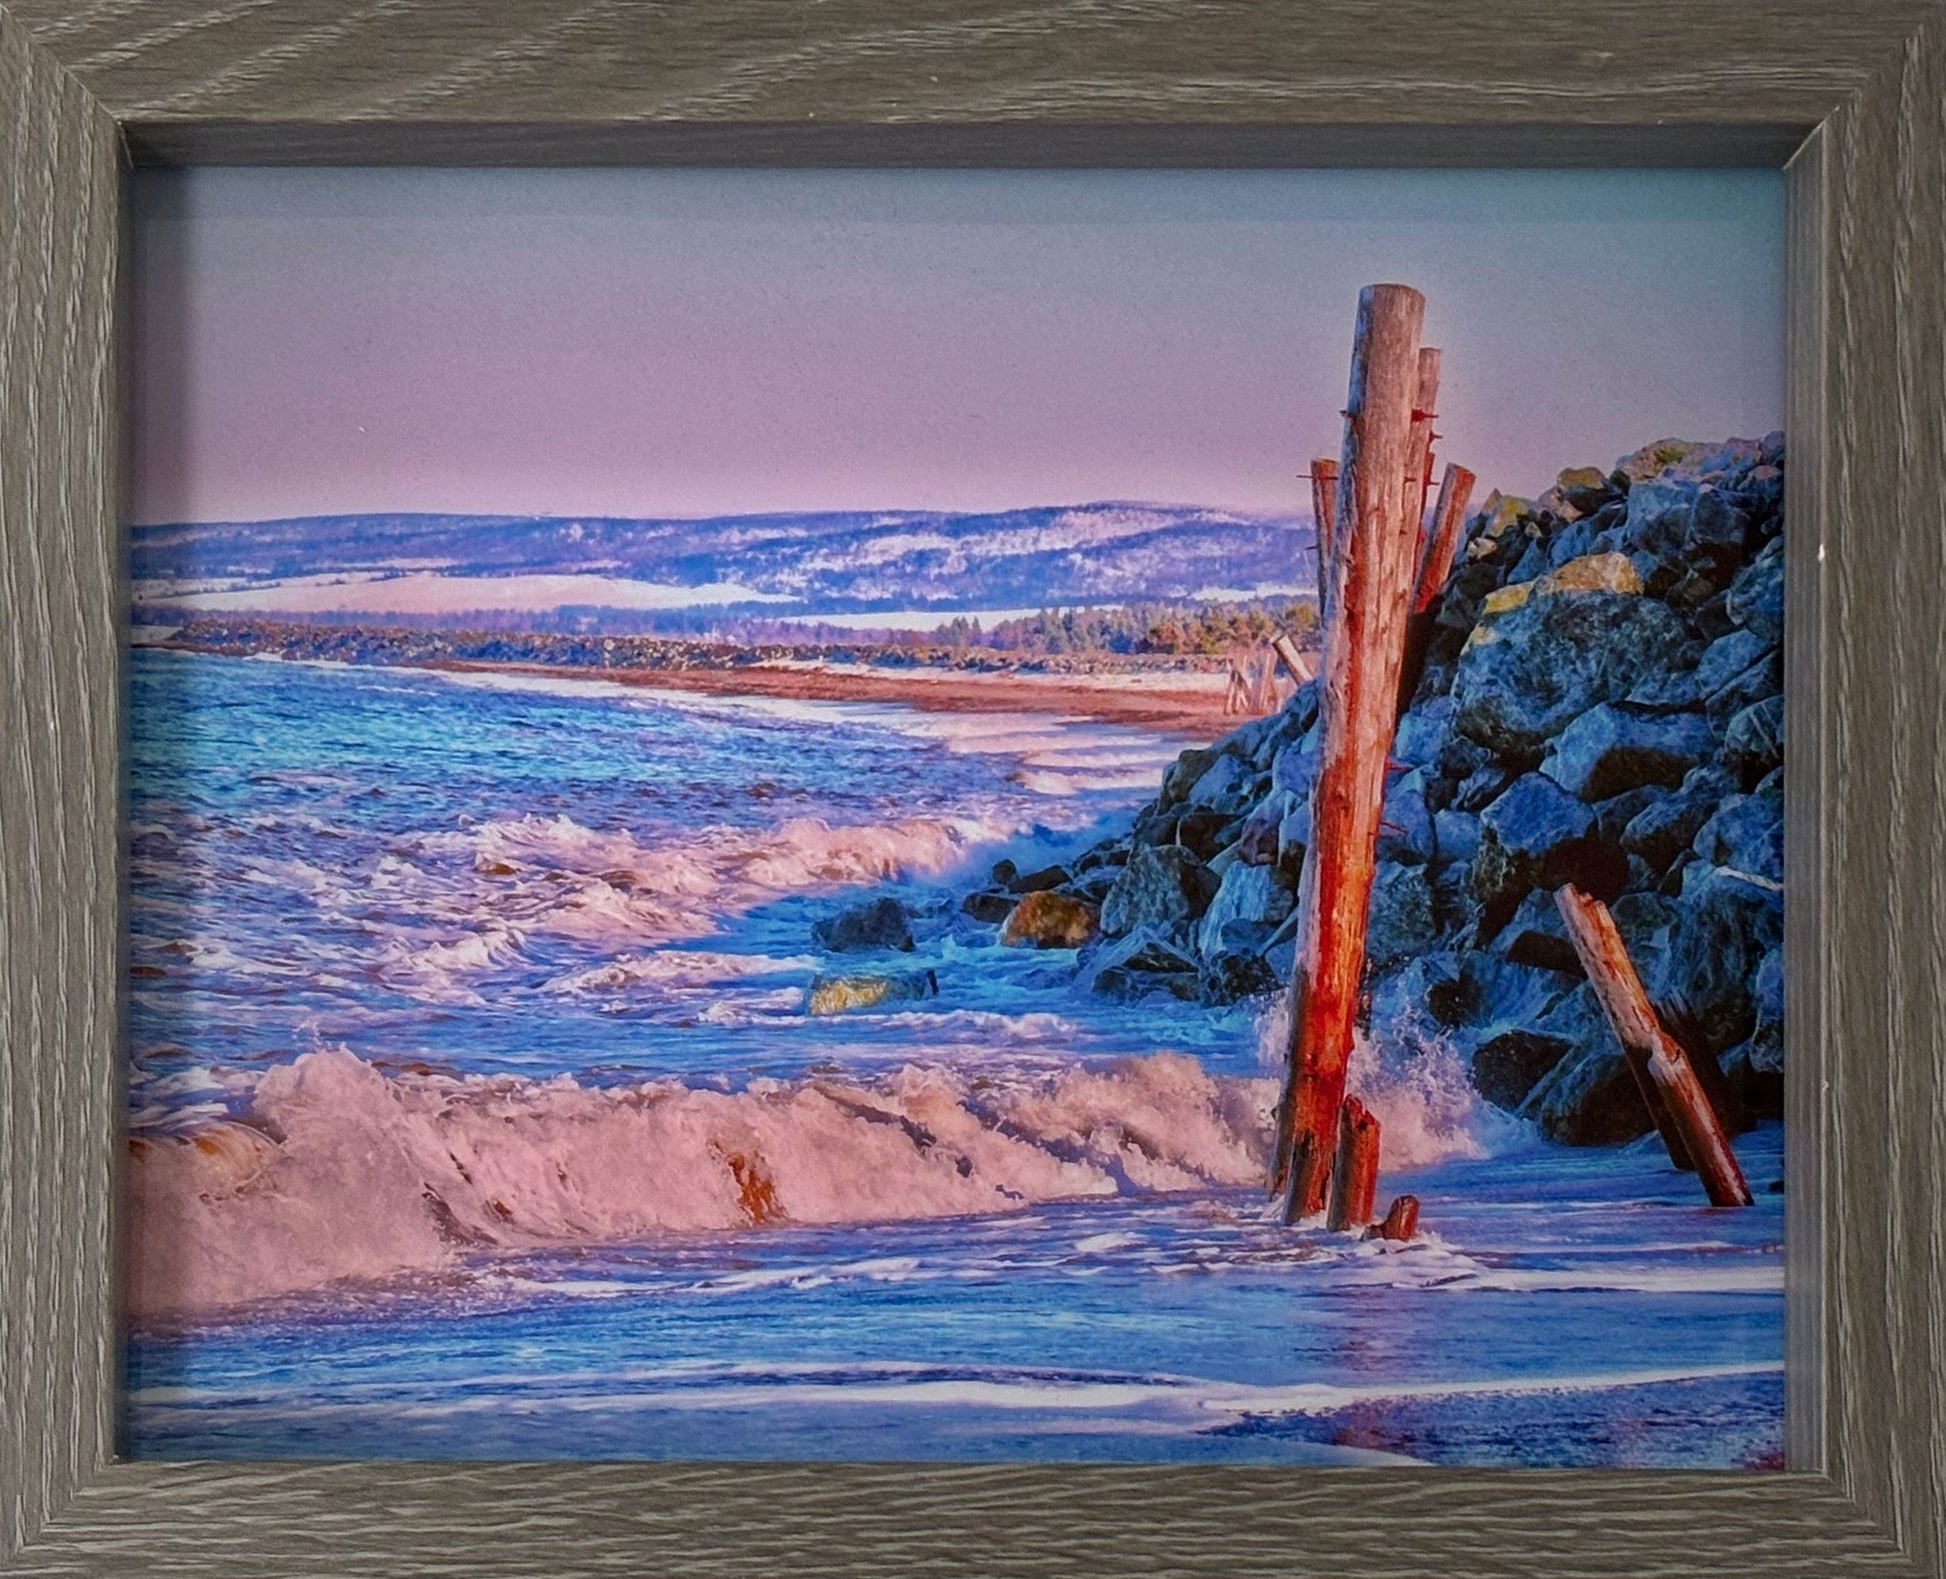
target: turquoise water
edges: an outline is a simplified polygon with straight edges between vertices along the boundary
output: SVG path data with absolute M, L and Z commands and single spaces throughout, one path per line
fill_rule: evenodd
M 1471 1099 L 1458 1072 L 1427 1049 L 1376 1049 L 1361 1073 L 1391 1137 L 1383 1189 L 1420 1195 L 1427 1234 L 1402 1247 L 1267 1223 L 1257 1194 L 1216 1167 L 1164 1190 L 1132 1159 L 1109 1193 L 925 1220 L 800 1223 L 496 1244 L 461 1235 L 441 1264 L 143 1318 L 131 1331 L 125 1438 L 135 1456 L 695 1457 L 1753 1465 L 1778 1457 L 1782 1400 L 1781 1141 L 1772 1129 L 1739 1140 L 1758 1207 L 1718 1213 L 1650 1147 L 1578 1152 L 1549 1147 Z M 379 1102 L 452 1078 L 520 1094 L 563 1080 L 624 1102 L 648 1080 L 734 1095 L 829 1079 L 868 1088 L 919 1067 L 977 1101 L 1159 1051 L 1185 1054 L 1213 1076 L 1261 1080 L 1271 1030 L 1250 1007 L 1110 1003 L 1075 986 L 1071 954 L 1008 950 L 956 913 L 956 896 L 1001 853 L 1032 862 L 1080 849 L 1150 796 L 1175 743 L 1083 721 L 665 695 L 595 682 L 429 674 L 136 651 L 131 660 L 132 1131 L 157 1140 L 256 1114 L 257 1083 L 305 1055 L 346 1055 L 382 1073 Z M 838 904 L 881 891 L 913 908 L 915 949 L 892 963 L 935 974 L 937 996 L 829 1018 L 805 1015 L 805 987 L 824 968 L 809 927 Z M 352 1193 L 310 1204 L 353 1220 L 370 1205 Z

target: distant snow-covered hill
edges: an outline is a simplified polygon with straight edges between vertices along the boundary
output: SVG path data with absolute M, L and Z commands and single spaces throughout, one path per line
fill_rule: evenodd
M 1200 507 L 1108 502 L 981 513 L 885 511 L 652 519 L 376 514 L 136 527 L 130 564 L 139 603 L 202 609 L 411 611 L 577 604 L 643 608 L 713 607 L 795 615 L 909 609 L 972 610 L 1307 591 L 1315 577 L 1311 525 L 1304 517 L 1260 516 Z

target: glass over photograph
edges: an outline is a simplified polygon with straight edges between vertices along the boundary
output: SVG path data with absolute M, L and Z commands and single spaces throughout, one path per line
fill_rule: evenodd
M 136 1458 L 975 1460 L 1783 1468 L 1783 184 L 1772 172 L 199 170 L 132 174 L 125 1451 Z

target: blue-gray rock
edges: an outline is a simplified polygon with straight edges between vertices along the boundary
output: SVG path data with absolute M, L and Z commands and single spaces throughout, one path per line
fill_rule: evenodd
M 1470 868 L 1477 853 L 1479 841 L 1479 818 L 1474 814 L 1455 809 L 1447 809 L 1434 814 L 1435 863 L 1442 866 L 1457 863 Z
M 1311 802 L 1308 796 L 1292 798 L 1288 810 L 1279 825 L 1277 864 L 1289 874 L 1295 875 L 1300 870 L 1311 840 L 1312 832 Z
M 1736 769 L 1746 782 L 1753 782 L 1781 764 L 1783 756 L 1784 702 L 1780 694 L 1751 704 L 1732 716 L 1725 730 L 1723 745 L 1723 758 Z
M 1582 968 L 1551 892 L 1537 889 L 1529 892 L 1493 941 L 1492 949 L 1513 963 L 1579 976 Z
M 984 924 L 998 925 L 1004 922 L 1012 912 L 1017 901 L 1010 893 L 977 891 L 967 895 L 962 902 L 961 909 L 967 915 Z
M 1596 819 L 1595 835 L 1606 843 L 1619 845 L 1625 828 L 1631 820 L 1650 805 L 1667 795 L 1667 790 L 1657 785 L 1643 785 L 1597 801 L 1591 807 Z
M 1638 856 L 1656 873 L 1666 872 L 1690 844 L 1698 830 L 1711 818 L 1718 803 L 1717 794 L 1684 789 L 1652 802 L 1625 826 L 1619 843 L 1627 853 Z
M 1725 607 L 1729 618 L 1737 625 L 1773 642 L 1781 641 L 1784 618 L 1784 569 L 1782 539 L 1778 538 L 1769 543 L 1730 583 Z
M 1215 1006 L 1230 1004 L 1245 998 L 1270 995 L 1280 990 L 1280 979 L 1269 963 L 1261 954 L 1251 950 L 1226 950 L 1206 960 L 1199 973 L 1198 998 L 1205 1004 Z
M 1274 757 L 1271 768 L 1271 792 L 1286 792 L 1299 797 L 1308 797 L 1315 781 L 1322 744 L 1321 731 L 1314 725 L 1303 737 L 1280 748 Z
M 1208 862 L 1234 839 L 1240 827 L 1238 819 L 1229 812 L 1193 805 L 1183 811 L 1176 823 L 1175 841 L 1203 861 Z
M 1437 939 L 1432 894 L 1424 865 L 1379 864 L 1375 874 L 1368 916 L 1366 944 L 1367 966 L 1373 972 L 1382 971 L 1431 947 Z
M 1371 984 L 1371 1024 L 1375 1037 L 1392 1045 L 1418 1045 L 1452 1024 L 1460 978 L 1459 956 L 1449 949 L 1416 954 L 1394 971 L 1377 974 Z
M 1194 999 L 1199 993 L 1199 965 L 1166 929 L 1144 926 L 1123 937 L 1106 942 L 1084 961 L 1083 974 L 1092 992 L 1117 1000 L 1132 1001 L 1158 991 L 1183 999 Z
M 1713 642 L 1705 649 L 1696 666 L 1694 676 L 1699 696 L 1706 699 L 1756 664 L 1780 651 L 1777 642 L 1751 630 L 1738 628 Z
M 1480 842 L 1472 869 L 1474 892 L 1487 906 L 1510 905 L 1532 887 L 1554 888 L 1571 882 L 1611 899 L 1626 881 L 1626 858 L 1592 838 L 1595 818 L 1585 804 L 1540 773 L 1523 774 L 1480 817 Z
M 1481 620 L 1460 655 L 1452 685 L 1456 727 L 1510 763 L 1532 765 L 1561 729 L 1596 705 L 1622 699 L 1653 669 L 1685 666 L 1693 648 L 1679 618 L 1657 599 L 1630 592 L 1593 589 L 1534 593 L 1516 607 Z
M 1245 922 L 1265 927 L 1266 932 L 1290 914 L 1294 903 L 1294 895 L 1274 866 L 1245 864 L 1240 860 L 1227 866 L 1197 930 L 1197 948 L 1207 958 L 1223 951 L 1225 927 L 1232 923 Z
M 1518 1112 L 1532 1121 L 1543 1136 L 1558 1143 L 1579 1146 L 1619 1145 L 1647 1133 L 1653 1126 L 1636 1080 L 1619 1048 L 1612 1044 L 1571 1050 L 1536 1086 Z
M 1161 794 L 1157 803 L 1158 810 L 1166 811 L 1184 802 L 1197 782 L 1217 761 L 1221 753 L 1216 747 L 1188 749 L 1180 753 L 1176 761 L 1165 773 Z
M 1642 785 L 1678 786 L 1688 772 L 1711 755 L 1717 743 L 1708 723 L 1696 714 L 1645 714 L 1628 712 L 1605 703 L 1593 707 L 1569 724 L 1550 744 L 1540 770 L 1564 789 L 1586 801 L 1598 801 Z
M 1252 790 L 1254 772 L 1246 759 L 1224 750 L 1208 768 L 1194 780 L 1184 796 L 1187 806 L 1227 815 L 1240 815 L 1254 805 Z
M 1627 495 L 1627 513 L 1621 529 L 1621 541 L 1625 552 L 1650 555 L 1663 560 L 1674 560 L 1688 535 L 1692 510 L 1701 486 L 1695 479 L 1663 475 L 1635 482 Z
M 1674 901 L 1677 914 L 1669 933 L 1667 951 L 1653 972 L 1644 976 L 1645 987 L 1659 1011 L 1686 1022 L 1703 1051 L 1717 1055 L 1749 1037 L 1755 1024 L 1754 981 L 1765 954 L 1782 943 L 1782 886 L 1764 879 L 1697 861 L 1684 868 L 1682 891 Z
M 1734 795 L 1723 801 L 1695 835 L 1692 846 L 1697 857 L 1713 866 L 1723 867 L 1780 884 L 1783 879 L 1783 807 L 1781 794 Z
M 1188 851 L 1176 846 L 1137 846 L 1101 905 L 1101 930 L 1110 937 L 1121 937 L 1145 925 L 1167 929 L 1178 928 L 1201 917 L 1218 887 L 1218 878 Z
M 1417 704 L 1400 719 L 1391 756 L 1393 760 L 1408 767 L 1429 769 L 1435 766 L 1452 729 L 1454 704 L 1449 696 L 1438 696 Z
M 915 946 L 904 907 L 894 898 L 882 897 L 851 906 L 815 923 L 811 931 L 817 943 L 828 952 L 856 952 L 877 949 L 912 951 Z
M 1461 811 L 1477 813 L 1493 802 L 1517 776 L 1515 770 L 1490 762 L 1467 775 L 1456 787 L 1452 804 Z
M 1689 528 L 1684 547 L 1685 558 L 1693 565 L 1707 567 L 1717 587 L 1722 587 L 1742 564 L 1751 531 L 1751 522 L 1740 500 L 1712 486 L 1705 486 L 1699 494 L 1691 511 Z
M 1435 847 L 1435 836 L 1432 818 L 1425 801 L 1425 779 L 1422 772 L 1414 770 L 1394 778 L 1385 790 L 1377 849 L 1378 859 L 1408 864 L 1424 864 L 1432 859 Z

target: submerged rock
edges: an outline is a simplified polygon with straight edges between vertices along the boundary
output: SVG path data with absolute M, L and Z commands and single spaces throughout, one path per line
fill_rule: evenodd
M 831 952 L 855 952 L 883 948 L 911 952 L 915 947 L 905 908 L 894 898 L 882 897 L 849 907 L 813 925 L 813 937 L 821 947 Z
M 938 990 L 935 972 L 928 970 L 882 975 L 819 976 L 813 979 L 808 993 L 806 1009 L 810 1015 L 829 1015 L 891 1002 L 916 1001 L 936 995 Z

